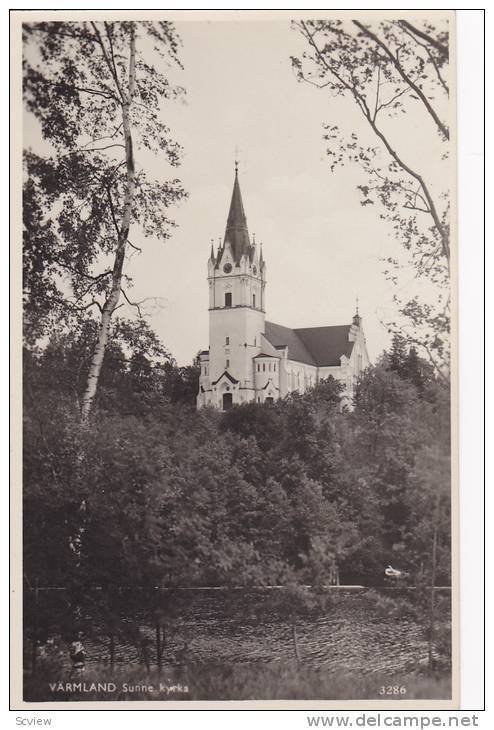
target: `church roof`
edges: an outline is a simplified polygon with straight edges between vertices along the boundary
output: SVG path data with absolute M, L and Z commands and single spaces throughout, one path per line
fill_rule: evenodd
M 261 358 L 268 358 L 281 359 L 276 355 L 268 354 L 264 353 L 261 352 L 252 359 Z
M 242 198 L 238 178 L 238 171 L 236 168 L 235 173 L 235 179 L 225 233 L 224 246 L 228 240 L 230 244 L 235 262 L 239 263 L 243 253 L 252 258 L 254 248 L 250 243 L 246 217 L 244 210 Z
M 217 378 L 217 380 L 212 382 L 212 385 L 216 385 L 224 376 L 234 384 L 238 383 L 240 381 L 236 379 L 226 370 Z
M 320 367 L 329 366 L 338 366 L 342 363 L 340 359 L 343 355 L 350 357 L 355 342 L 348 340 L 350 325 L 329 326 L 321 327 L 292 329 L 266 321 L 265 326 L 265 336 L 274 347 L 288 347 L 288 359 Z
M 311 354 L 293 329 L 265 321 L 265 336 L 270 343 L 275 347 L 288 347 L 288 358 L 294 360 L 313 365 L 317 365 Z
M 349 333 L 351 325 L 339 325 L 337 326 L 327 326 L 321 327 L 296 329 L 295 331 L 302 340 L 313 356 L 318 366 L 333 366 L 341 364 L 340 357 L 344 355 L 349 358 L 351 355 L 354 345 L 354 341 L 349 341 Z

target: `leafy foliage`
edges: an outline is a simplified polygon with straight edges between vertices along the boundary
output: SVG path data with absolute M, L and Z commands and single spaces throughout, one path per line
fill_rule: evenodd
M 386 324 L 395 334 L 406 330 L 408 340 L 429 356 L 440 377 L 447 373 L 449 364 L 449 190 L 445 184 L 438 188 L 437 181 L 428 179 L 420 160 L 411 148 L 409 129 L 405 123 L 408 114 L 414 114 L 430 143 L 429 147 L 437 169 L 443 169 L 443 180 L 449 180 L 449 130 L 445 119 L 448 109 L 448 29 L 427 24 L 414 25 L 404 20 L 363 23 L 357 20 L 309 20 L 293 22 L 293 26 L 306 42 L 306 49 L 300 58 L 292 56 L 292 65 L 299 79 L 335 96 L 343 97 L 355 105 L 357 115 L 350 131 L 326 121 L 324 137 L 331 171 L 346 164 L 362 168 L 364 182 L 358 186 L 362 205 L 376 207 L 381 218 L 389 223 L 393 240 L 401 243 L 402 249 L 386 259 L 386 275 L 397 284 L 404 269 L 424 284 L 406 302 L 394 295 L 402 321 L 390 321 Z
M 164 179 L 179 164 L 181 150 L 163 119 L 164 106 L 180 97 L 185 90 L 172 84 L 166 74 L 172 66 L 180 66 L 178 54 L 180 41 L 171 22 L 91 22 L 71 23 L 26 23 L 24 27 L 24 98 L 26 109 L 36 117 L 49 152 L 42 156 L 26 149 L 25 156 L 24 230 L 25 342 L 34 343 L 55 325 L 71 330 L 90 312 L 102 315 L 94 344 L 82 407 L 83 418 L 88 417 L 106 349 L 111 317 L 124 304 L 133 307 L 140 318 L 144 302 L 133 302 L 129 293 L 133 282 L 125 271 L 126 257 L 142 249 L 133 242 L 134 233 L 141 241 L 149 237 L 166 240 L 175 226 L 168 209 L 185 198 L 185 192 L 176 176 Z M 158 180 L 151 180 L 138 157 L 149 152 L 160 156 L 165 174 Z
M 437 495 L 441 494 L 439 575 L 447 582 L 449 573 L 449 454 L 448 393 L 432 376 L 418 380 L 396 372 L 396 351 L 361 376 L 357 386 L 354 411 L 341 413 L 338 406 L 339 386 L 330 378 L 305 395 L 295 394 L 274 404 L 245 404 L 222 414 L 204 409 L 197 413 L 187 394 L 194 390 L 187 370 L 178 367 L 142 324 L 137 331 L 126 324 L 119 332 L 103 369 L 97 416 L 89 430 L 77 426 L 74 372 L 77 358 L 84 357 L 84 341 L 54 339 L 42 354 L 26 357 L 25 481 L 27 573 L 54 582 L 64 581 L 75 563 L 68 541 L 79 518 L 77 511 L 83 498 L 86 509 L 80 566 L 89 581 L 117 584 L 131 574 L 133 584 L 168 586 L 284 583 L 324 584 L 336 562 L 343 581 L 381 584 L 385 565 L 397 559 L 402 569 L 417 577 L 427 571 Z M 50 528 L 52 514 L 62 516 Z

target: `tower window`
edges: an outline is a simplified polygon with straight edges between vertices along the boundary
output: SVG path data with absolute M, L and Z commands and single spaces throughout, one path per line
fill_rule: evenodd
M 230 361 L 228 358 L 226 361 L 226 369 L 228 369 L 230 365 Z
M 264 362 L 263 365 L 263 373 L 266 369 L 266 366 Z
M 254 293 L 253 295 L 253 308 L 257 307 L 256 306 L 256 297 Z
M 227 292 L 226 294 L 225 292 L 225 307 L 231 307 L 232 305 L 232 294 L 231 292 Z
M 225 340 L 225 344 L 228 345 L 230 344 L 229 336 L 226 336 Z
M 271 363 L 270 362 L 268 367 L 270 372 L 271 370 Z
M 258 362 L 257 367 L 257 371 L 260 372 L 260 365 Z
M 273 371 L 276 372 L 276 363 L 274 363 L 273 366 Z

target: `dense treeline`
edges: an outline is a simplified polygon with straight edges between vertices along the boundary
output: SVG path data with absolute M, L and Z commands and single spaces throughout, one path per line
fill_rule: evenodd
M 435 530 L 437 547 L 436 584 L 449 584 L 449 392 L 435 380 L 424 362 L 395 338 L 393 350 L 362 375 L 357 386 L 353 411 L 340 412 L 338 383 L 329 378 L 304 395 L 294 394 L 273 405 L 246 404 L 223 414 L 210 410 L 195 411 L 197 367 L 179 368 L 146 326 L 126 323 L 115 335 L 105 359 L 95 411 L 89 425 L 81 424 L 78 408 L 80 373 L 87 365 L 87 339 L 55 336 L 43 350 L 25 353 L 24 503 L 25 575 L 31 585 L 137 585 L 146 586 L 298 584 L 327 582 L 332 565 L 338 564 L 341 582 L 379 585 L 385 582 L 383 570 L 390 563 L 409 573 L 408 583 L 430 582 L 432 540 Z

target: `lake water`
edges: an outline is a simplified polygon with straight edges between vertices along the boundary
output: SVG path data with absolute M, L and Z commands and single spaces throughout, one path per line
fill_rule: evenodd
M 341 588 L 331 590 L 331 604 L 322 614 L 296 618 L 299 658 L 308 666 L 326 668 L 330 671 L 367 673 L 376 672 L 397 675 L 412 671 L 427 662 L 428 648 L 425 610 L 423 620 L 406 613 L 397 616 L 376 605 L 375 594 L 364 589 L 351 591 Z M 272 610 L 265 606 L 259 614 L 259 593 L 252 591 L 192 590 L 183 592 L 175 618 L 167 624 L 163 658 L 164 666 L 205 663 L 221 664 L 284 661 L 294 661 L 293 624 L 284 611 Z M 150 664 L 156 664 L 155 630 L 149 619 L 145 619 L 146 608 L 142 606 L 142 615 L 124 616 L 118 623 L 118 634 L 115 639 L 115 663 L 136 664 L 143 663 L 142 645 L 146 645 Z M 86 615 L 82 623 L 83 641 L 87 656 L 87 666 L 110 662 L 110 641 L 102 623 Z M 447 632 L 450 620 L 449 591 L 442 591 L 437 626 Z M 57 641 L 54 647 L 65 667 L 71 664 L 63 641 Z M 132 631 L 139 624 L 139 639 Z M 389 597 L 390 592 L 382 591 L 380 595 Z M 407 594 L 394 591 L 393 597 Z M 264 591 L 261 603 L 267 599 Z M 166 594 L 162 602 L 166 609 Z

